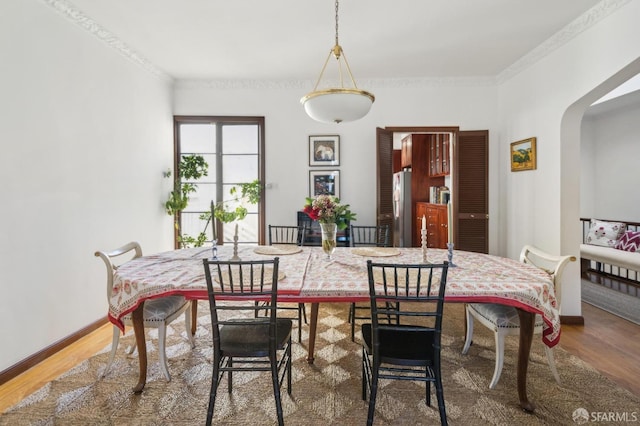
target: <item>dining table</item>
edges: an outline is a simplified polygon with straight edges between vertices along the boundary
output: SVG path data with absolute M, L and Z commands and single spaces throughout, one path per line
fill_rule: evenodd
M 228 260 L 235 254 L 243 261 L 279 258 L 278 302 L 311 303 L 307 361 L 313 364 L 318 314 L 321 304 L 327 302 L 364 302 L 370 300 L 366 260 L 382 263 L 406 264 L 438 263 L 450 260 L 446 284 L 445 302 L 470 303 L 497 303 L 516 307 L 520 321 L 520 329 L 517 374 L 517 388 L 520 407 L 529 412 L 535 411 L 535 405 L 527 396 L 527 371 L 536 313 L 542 316 L 545 324 L 541 339 L 550 348 L 559 342 L 561 328 L 557 301 L 551 276 L 543 270 L 513 259 L 481 253 L 454 250 L 450 259 L 447 250 L 429 248 L 425 254 L 421 248 L 373 247 L 337 247 L 329 259 L 321 247 L 237 245 L 228 244 L 217 247 L 217 259 Z M 114 273 L 113 291 L 109 303 L 109 320 L 124 331 L 123 316 L 131 312 L 139 359 L 139 378 L 133 392 L 140 393 L 146 385 L 147 363 L 146 346 L 143 323 L 143 305 L 146 300 L 172 295 L 181 295 L 193 301 L 191 333 L 195 333 L 197 301 L 208 299 L 203 259 L 213 257 L 212 248 L 199 247 L 162 252 L 133 259 L 120 265 Z

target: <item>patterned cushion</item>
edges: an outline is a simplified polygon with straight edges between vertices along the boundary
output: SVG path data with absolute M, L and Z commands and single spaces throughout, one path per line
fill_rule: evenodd
M 615 247 L 616 243 L 621 237 L 625 231 L 626 227 L 626 224 L 619 222 L 609 222 L 592 219 L 591 221 L 591 225 L 586 242 L 588 244 L 611 247 Z
M 488 320 L 495 328 L 519 328 L 519 316 L 516 308 L 515 307 L 498 304 L 484 303 L 473 303 L 468 306 L 481 316 Z M 535 314 L 535 327 L 542 327 L 544 323 L 542 318 L 539 314 Z
M 144 306 L 143 317 L 145 322 L 164 322 L 170 316 L 182 308 L 187 301 L 183 296 L 168 296 L 145 301 Z M 132 321 L 132 314 L 128 314 L 123 317 L 123 321 L 128 322 Z
M 640 251 L 640 231 L 626 231 L 623 235 L 618 241 L 615 246 L 616 249 L 622 250 L 630 252 L 636 252 Z

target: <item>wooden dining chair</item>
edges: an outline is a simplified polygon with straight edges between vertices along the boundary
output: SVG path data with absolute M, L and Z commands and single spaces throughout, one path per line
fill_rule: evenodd
M 365 246 L 374 247 L 389 247 L 389 225 L 370 226 L 366 225 L 350 225 L 351 247 L 361 247 Z M 368 320 L 370 317 L 368 304 L 360 304 L 352 302 L 349 309 L 348 320 L 351 326 L 351 340 L 355 342 L 355 324 L 356 320 Z M 366 311 L 367 314 L 357 315 L 358 311 Z
M 504 349 L 506 336 L 513 335 L 519 335 L 520 331 L 519 315 L 515 307 L 498 304 L 486 303 L 471 303 L 466 305 L 466 335 L 462 353 L 466 354 L 471 347 L 474 327 L 474 319 L 491 330 L 494 334 L 496 349 L 494 374 L 489 385 L 489 389 L 494 389 L 499 381 L 504 361 Z M 564 269 L 569 262 L 577 259 L 573 256 L 560 256 L 552 255 L 530 245 L 524 245 L 520 255 L 520 261 L 537 267 L 548 273 L 552 277 L 558 307 L 560 307 L 561 297 L 561 280 Z M 556 367 L 552 349 L 545 345 L 544 347 L 548 363 L 556 382 L 560 384 L 560 378 Z M 541 315 L 535 315 L 534 334 L 541 334 L 545 325 Z
M 295 245 L 300 246 L 304 245 L 306 229 L 305 225 L 301 226 L 268 225 L 268 237 L 269 245 Z M 302 342 L 302 323 L 307 324 L 306 308 L 304 303 L 299 303 L 294 306 L 284 303 L 279 303 L 279 310 L 290 311 L 296 311 L 296 318 L 298 326 L 298 341 Z
M 185 317 L 185 330 L 192 349 L 196 346 L 191 330 L 191 301 L 187 300 L 182 296 L 167 296 L 145 301 L 143 309 L 144 328 L 156 328 L 158 332 L 158 349 L 160 369 L 167 380 L 171 380 L 168 368 L 165 347 L 167 326 L 183 313 Z M 125 256 L 126 260 L 134 259 L 142 256 L 142 250 L 139 242 L 131 242 L 110 251 L 96 251 L 95 256 L 100 258 L 104 261 L 107 271 L 107 296 L 110 301 L 113 292 L 114 274 L 118 267 L 114 262 L 122 263 L 123 258 L 120 256 Z M 111 352 L 106 367 L 101 376 L 105 377 L 111 367 L 114 360 L 120 337 L 120 329 L 114 325 Z M 125 326 L 133 326 L 131 313 L 121 318 Z M 133 353 L 136 343 L 127 350 L 129 354 Z
M 426 405 L 431 406 L 431 383 L 434 384 L 441 424 L 446 425 L 447 421 L 441 373 L 441 333 L 445 291 L 448 269 L 448 261 L 441 264 L 400 264 L 374 263 L 368 259 L 367 266 L 370 299 L 371 323 L 364 323 L 361 328 L 363 340 L 362 351 L 362 397 L 365 401 L 369 392 L 369 403 L 367 425 L 373 424 L 379 379 L 404 380 L 426 382 Z M 399 317 L 399 322 L 389 323 L 385 320 L 390 317 Z M 387 386 L 384 391 L 393 392 L 393 386 Z
M 254 261 L 218 261 L 203 259 L 211 317 L 213 340 L 213 370 L 206 424 L 210 426 L 213 418 L 217 389 L 225 373 L 227 373 L 228 392 L 232 394 L 233 372 L 271 372 L 278 424 L 284 425 L 280 389 L 286 374 L 287 384 L 287 393 L 291 395 L 291 342 L 292 322 L 291 318 L 277 318 L 277 293 L 279 257 L 270 260 Z M 267 310 L 267 316 L 256 315 L 257 311 Z M 257 305 L 247 300 L 260 300 L 265 302 Z

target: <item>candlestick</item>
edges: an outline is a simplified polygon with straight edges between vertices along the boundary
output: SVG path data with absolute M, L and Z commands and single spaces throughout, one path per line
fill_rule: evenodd
M 427 233 L 426 229 L 422 229 L 421 232 L 421 243 L 423 258 L 423 263 L 428 263 L 427 252 Z
M 448 243 L 453 243 L 453 235 L 452 230 L 453 232 L 452 208 L 450 200 L 447 204 L 447 218 L 448 238 Z
M 215 209 L 214 203 L 215 202 L 211 201 L 210 210 L 211 208 L 211 216 L 212 236 L 212 240 L 217 240 L 216 229 Z
M 454 244 L 452 243 L 447 243 L 449 268 L 450 267 L 453 267 L 458 266 L 454 264 L 452 260 L 453 256 L 453 252 Z
M 238 255 L 238 225 L 236 222 L 235 229 L 235 233 L 233 239 L 234 240 L 233 247 L 233 257 L 230 259 L 234 261 L 239 261 L 241 260 Z

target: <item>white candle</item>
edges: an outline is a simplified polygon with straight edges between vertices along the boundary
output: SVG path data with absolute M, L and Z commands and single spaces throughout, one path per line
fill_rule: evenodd
M 453 225 L 452 227 L 453 222 L 452 217 L 452 211 L 451 204 L 450 200 L 447 204 L 448 224 L 447 222 L 448 232 L 448 241 L 449 243 L 453 243 L 453 239 L 452 235 Z
M 236 222 L 235 227 L 235 235 L 237 238 L 238 234 L 238 225 Z
M 422 217 L 421 229 L 424 230 L 426 229 L 426 219 L 424 214 Z

